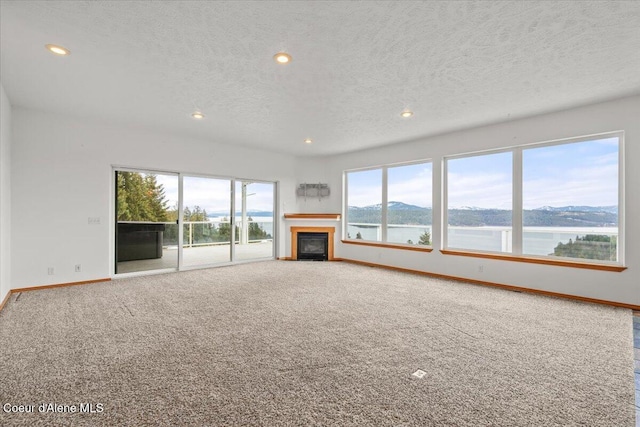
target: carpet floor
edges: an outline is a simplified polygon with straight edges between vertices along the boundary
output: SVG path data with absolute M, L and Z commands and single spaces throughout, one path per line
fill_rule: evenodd
M 633 426 L 635 421 L 632 321 L 630 310 L 515 292 L 337 262 L 268 262 L 125 279 L 102 283 L 14 294 L 0 315 L 0 425 L 209 426 L 334 426 Z M 34 413 L 18 413 L 18 405 L 34 405 Z M 72 410 L 74 404 L 78 413 L 56 412 L 51 409 Z M 426 374 L 420 379 L 412 374 L 419 369 Z

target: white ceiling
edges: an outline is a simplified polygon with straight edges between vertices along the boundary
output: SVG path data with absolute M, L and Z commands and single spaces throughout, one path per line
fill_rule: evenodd
M 301 156 L 341 153 L 623 96 L 640 93 L 640 1 L 505 1 L 287 2 L 11 1 L 0 2 L 1 28 L 1 81 L 13 105 L 88 117 L 94 117 L 232 144 L 258 147 Z M 70 57 L 57 57 L 44 50 L 47 43 L 59 44 L 71 50 Z M 276 64 L 272 57 L 278 50 L 291 53 L 294 62 L 285 66 Z M 197 107 L 207 115 L 204 121 L 195 121 L 190 115 Z M 416 112 L 413 118 L 403 120 L 399 114 L 406 107 Z M 310 146 L 301 142 L 308 137 L 315 141 Z

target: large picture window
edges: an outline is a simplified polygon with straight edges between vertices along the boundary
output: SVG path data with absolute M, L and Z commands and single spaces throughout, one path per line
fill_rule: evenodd
M 503 151 L 445 158 L 445 200 L 446 224 L 445 249 L 505 253 L 528 256 L 584 261 L 622 264 L 620 212 L 621 208 L 620 191 L 621 173 L 620 166 L 622 133 L 612 133 L 601 136 L 522 146 Z
M 348 173 L 347 187 L 348 201 L 347 205 L 348 207 L 347 218 L 348 216 L 347 237 L 350 238 L 372 241 L 382 241 L 382 169 L 375 169 L 371 170 L 359 171 Z
M 512 176 L 513 164 L 511 152 L 505 152 L 451 159 L 448 161 L 447 168 L 449 186 L 447 218 L 448 247 L 498 252 L 512 252 L 511 238 L 512 228 Z
M 432 194 L 432 166 L 430 162 L 417 163 L 385 166 L 373 169 L 346 172 L 346 202 L 347 210 L 346 233 L 347 239 L 365 241 L 418 246 L 431 246 Z
M 618 261 L 617 248 L 618 229 L 619 144 L 617 136 L 573 143 L 523 149 L 523 254 L 586 259 L 604 261 Z

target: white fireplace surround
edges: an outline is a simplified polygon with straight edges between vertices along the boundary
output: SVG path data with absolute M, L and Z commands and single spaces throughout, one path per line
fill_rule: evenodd
M 334 251 L 335 243 L 336 225 L 328 226 L 328 223 L 340 221 L 340 214 L 326 213 L 293 213 L 283 215 L 289 224 L 285 227 L 290 236 L 290 250 L 289 255 L 281 259 L 296 260 L 298 255 L 297 250 L 298 233 L 302 232 L 321 233 L 328 233 L 328 261 L 335 260 Z M 299 224 L 304 222 L 304 226 Z

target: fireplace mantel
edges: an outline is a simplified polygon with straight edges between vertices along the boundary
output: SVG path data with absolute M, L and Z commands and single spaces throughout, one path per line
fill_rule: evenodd
M 326 220 L 339 221 L 341 217 L 341 213 L 285 213 L 284 216 L 285 220 L 296 220 L 305 219 L 322 220 Z

